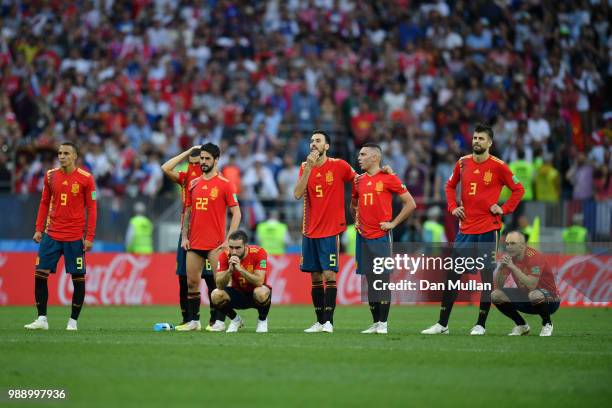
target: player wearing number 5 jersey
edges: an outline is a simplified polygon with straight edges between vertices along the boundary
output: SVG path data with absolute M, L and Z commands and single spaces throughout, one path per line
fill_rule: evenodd
M 311 151 L 306 162 L 302 163 L 299 173 L 299 179 L 294 191 L 295 199 L 304 199 L 302 254 L 300 268 L 303 272 L 311 273 L 312 288 L 311 293 L 317 320 L 306 332 L 333 332 L 333 318 L 336 302 L 336 274 L 338 270 L 339 236 L 346 228 L 344 205 L 344 191 L 345 183 L 352 182 L 355 173 L 351 166 L 343 160 L 328 157 L 327 152 L 330 147 L 330 137 L 322 131 L 314 131 L 311 138 Z M 322 283 L 325 278 L 325 289 Z
M 365 275 L 368 283 L 368 299 L 373 321 L 372 326 L 361 332 L 365 334 L 377 333 L 382 334 L 387 334 L 387 319 L 389 314 L 391 298 L 390 290 L 374 290 L 374 281 L 379 280 L 389 282 L 391 270 L 381 275 L 375 275 L 372 270 L 368 270 L 364 267 L 366 262 L 371 256 L 384 257 L 391 257 L 391 234 L 393 229 L 407 218 L 416 207 L 415 201 L 405 186 L 396 175 L 383 172 L 381 168 L 382 151 L 379 145 L 372 143 L 365 143 L 360 151 L 358 159 L 360 168 L 366 172 L 356 176 L 353 183 L 351 208 L 355 213 L 355 226 L 357 231 L 356 252 L 357 274 Z M 394 218 L 392 212 L 392 200 L 394 194 L 398 195 L 403 204 L 402 211 Z M 366 251 L 371 255 L 366 256 Z
M 50 273 L 55 273 L 59 259 L 63 254 L 66 272 L 71 274 L 73 285 L 72 311 L 66 330 L 77 330 L 77 321 L 85 298 L 85 275 L 86 271 L 84 254 L 92 247 L 96 225 L 96 190 L 93 175 L 75 165 L 79 154 L 77 148 L 73 143 L 65 142 L 60 145 L 58 152 L 60 167 L 50 170 L 46 174 L 36 222 L 36 230 L 32 240 L 40 244 L 35 269 L 35 295 L 38 317 L 33 323 L 25 325 L 25 329 L 48 329 L 47 314 L 48 289 L 47 282 Z
M 182 234 L 182 246 L 187 252 L 186 261 L 188 292 L 187 300 L 188 312 L 188 323 L 176 327 L 177 331 L 201 330 L 200 318 L 199 314 L 201 298 L 200 294 L 201 272 L 206 262 L 213 266 L 213 273 L 216 267 L 218 257 L 223 249 L 228 248 L 225 236 L 227 209 L 231 214 L 231 220 L 228 235 L 232 234 L 237 228 L 240 222 L 241 214 L 234 189 L 228 180 L 218 175 L 217 166 L 220 154 L 219 147 L 211 143 L 201 146 L 200 157 L 202 175 L 191 182 L 186 195 Z M 213 279 L 207 282 L 209 299 L 214 288 Z
M 462 157 L 455 165 L 453 173 L 446 185 L 446 195 L 448 206 L 448 211 L 458 218 L 460 231 L 455 239 L 454 253 L 459 256 L 485 256 L 490 260 L 481 271 L 481 281 L 492 285 L 495 266 L 495 258 L 501 225 L 501 216 L 515 210 L 525 191 L 523 187 L 504 162 L 490 154 L 489 150 L 493 143 L 493 130 L 488 126 L 478 124 L 475 128 L 472 140 L 473 154 Z M 453 305 L 458 293 L 454 290 L 444 290 L 439 320 L 435 325 L 421 332 L 425 334 L 448 334 L 448 322 Z M 491 305 L 490 290 L 481 292 L 478 321 L 469 334 L 476 335 L 485 335 L 485 324 Z M 500 207 L 497 203 L 503 186 L 507 186 L 512 192 L 511 197 Z M 449 270 L 447 282 L 461 279 L 461 274 Z M 456 187 L 461 182 L 461 203 L 456 205 Z M 473 248 L 476 252 L 470 251 L 469 246 Z

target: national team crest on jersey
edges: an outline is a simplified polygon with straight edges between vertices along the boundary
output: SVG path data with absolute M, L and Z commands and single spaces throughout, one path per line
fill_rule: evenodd
M 210 196 L 213 200 L 217 198 L 219 193 L 219 191 L 217 187 L 213 187 L 210 193 Z
M 77 183 L 73 183 L 71 187 L 71 193 L 74 194 L 78 194 L 79 192 L 79 184 Z
M 331 171 L 327 171 L 325 175 L 325 179 L 326 183 L 331 184 L 333 183 L 334 179 L 333 172 Z
M 375 190 L 378 194 L 379 193 L 383 192 L 384 188 L 384 185 L 382 181 L 378 181 L 377 183 L 376 181 Z
M 485 184 L 489 184 L 492 180 L 492 177 L 493 175 L 491 171 L 487 170 L 484 175 L 483 180 Z

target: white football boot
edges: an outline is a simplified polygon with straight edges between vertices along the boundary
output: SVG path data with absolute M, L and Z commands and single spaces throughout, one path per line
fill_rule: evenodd
M 377 323 L 373 323 L 369 328 L 362 331 L 360 332 L 363 334 L 373 334 L 377 333 L 378 325 L 379 327 L 379 322 L 375 322 Z
M 318 322 L 315 322 L 312 326 L 304 330 L 304 332 L 309 333 L 315 333 L 322 332 L 323 330 L 323 325 Z
M 258 320 L 256 330 L 257 333 L 267 333 L 268 331 L 268 323 L 267 319 L 265 320 Z
M 484 335 L 486 331 L 486 330 L 483 326 L 479 325 L 475 325 L 472 329 L 471 328 L 470 335 Z
M 29 330 L 48 330 L 49 328 L 48 322 L 46 316 L 39 316 L 35 321 L 29 324 L 24 325 L 24 329 L 25 328 Z
M 539 336 L 544 337 L 552 336 L 553 331 L 553 327 L 552 323 L 547 323 L 546 325 L 542 326 L 541 332 L 540 332 Z
M 447 326 L 443 326 L 438 323 L 435 324 L 429 328 L 422 331 L 421 330 L 421 334 L 429 334 L 427 335 L 436 334 L 449 334 L 449 330 Z
M 225 333 L 232 333 L 236 332 L 245 325 L 242 319 L 239 315 L 236 315 L 236 317 L 230 321 L 228 328 Z
M 508 335 L 509 336 L 521 336 L 526 335 L 529 333 L 530 329 L 529 324 L 524 324 L 526 325 L 516 325 Z

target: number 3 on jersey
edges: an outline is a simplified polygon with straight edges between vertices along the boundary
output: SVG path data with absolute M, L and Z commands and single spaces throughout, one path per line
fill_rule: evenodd
M 477 183 L 473 182 L 471 182 L 470 185 L 470 189 L 468 194 L 473 196 L 476 195 Z

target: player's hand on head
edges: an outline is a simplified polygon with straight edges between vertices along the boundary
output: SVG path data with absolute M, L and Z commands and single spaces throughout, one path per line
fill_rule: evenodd
M 42 232 L 36 231 L 33 237 L 34 242 L 39 243 L 41 243 L 40 242 L 42 238 Z
M 86 239 L 84 239 L 83 242 L 83 246 L 84 252 L 86 252 L 90 250 L 93 246 L 93 242 Z
M 460 220 L 464 220 L 465 218 L 465 213 L 464 208 L 463 206 L 459 206 L 452 211 L 452 215 L 459 218 Z

